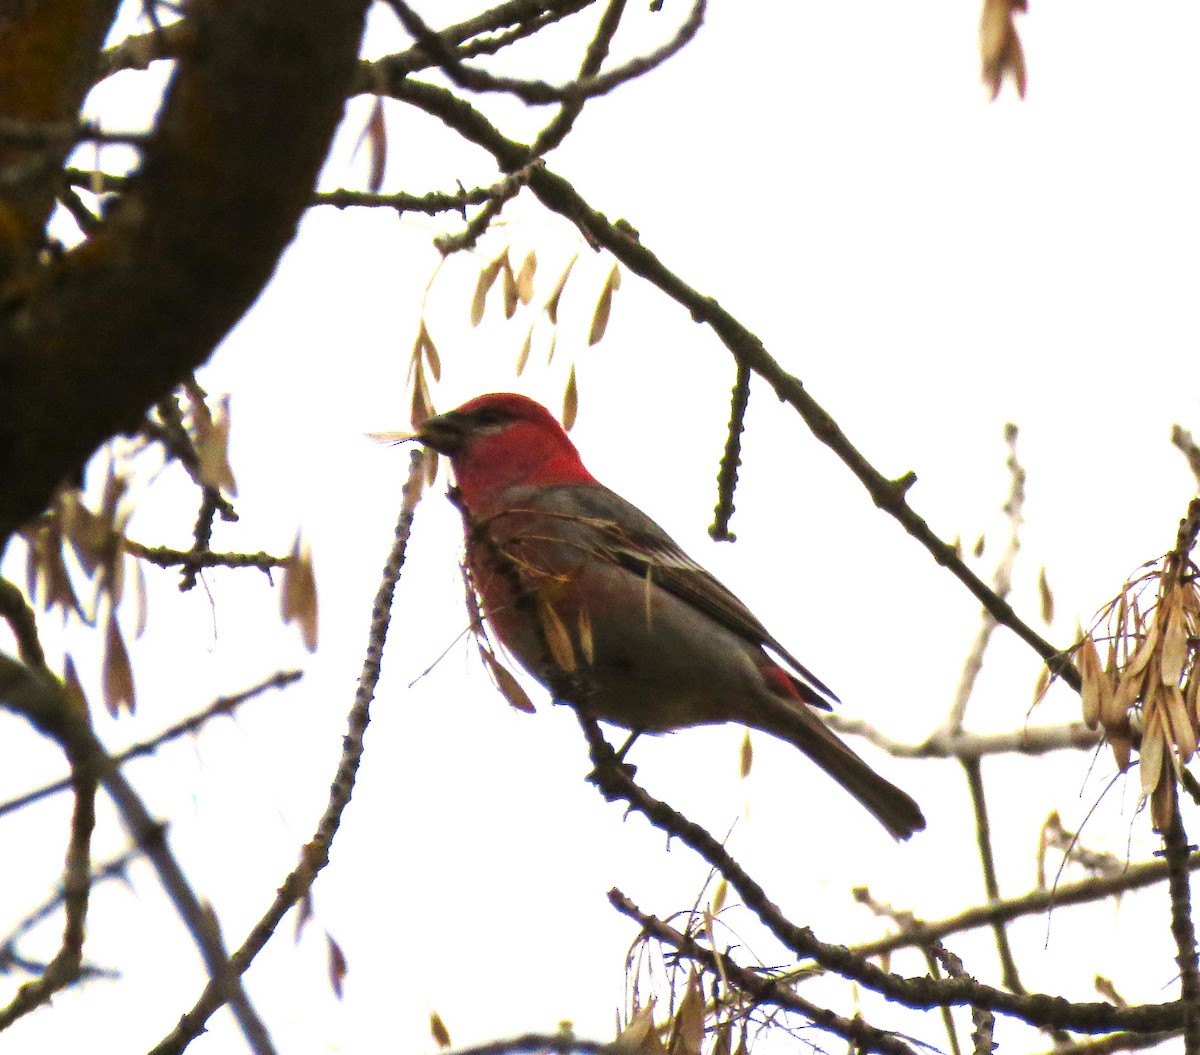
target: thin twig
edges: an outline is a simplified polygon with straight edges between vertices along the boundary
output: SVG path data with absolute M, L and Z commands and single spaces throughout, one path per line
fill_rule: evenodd
M 997 1045 L 994 1040 L 995 1024 L 995 1017 L 990 1011 L 972 1005 L 971 1012 L 974 1029 L 972 1035 L 975 1055 L 992 1055 Z M 951 977 L 969 977 L 960 958 L 941 945 L 934 946 L 934 954 Z
M 93 234 L 100 228 L 101 220 L 85 204 L 73 187 L 67 185 L 60 188 L 58 195 L 59 201 L 70 213 L 83 234 L 88 237 Z
M 1190 877 L 1187 865 L 1190 851 L 1176 796 L 1172 796 L 1173 812 L 1171 823 L 1162 834 L 1163 850 L 1168 869 L 1171 917 L 1171 931 L 1176 943 L 1177 953 L 1176 961 L 1180 969 L 1181 991 L 1184 1013 L 1184 1038 L 1186 1055 L 1200 1055 L 1200 965 L 1198 965 L 1195 929 L 1191 914 Z
M 977 848 L 983 873 L 985 892 L 989 904 L 1000 897 L 980 762 L 978 758 L 962 760 L 970 793 L 975 820 Z M 1025 993 L 1003 920 L 997 919 L 992 921 L 991 925 L 1001 965 L 1003 984 L 1016 993 Z
M 231 502 L 222 496 L 219 489 L 205 484 L 200 480 L 200 459 L 194 443 L 184 424 L 177 397 L 173 394 L 161 400 L 156 406 L 160 421 L 156 423 L 149 419 L 142 424 L 145 432 L 163 444 L 169 454 L 177 459 L 201 489 L 202 499 L 193 531 L 194 544 L 188 561 L 184 563 L 184 572 L 180 586 L 181 592 L 195 587 L 196 577 L 204 559 L 201 555 L 209 551 L 214 516 L 219 513 L 224 521 L 237 521 L 238 517 Z M 205 394 L 193 378 L 183 384 L 193 402 L 203 403 Z
M 354 190 L 344 188 L 314 193 L 310 201 L 311 206 L 325 206 L 339 209 L 358 208 L 388 209 L 399 214 L 413 212 L 432 215 L 448 212 L 462 212 L 466 206 L 480 205 L 507 194 L 515 180 L 523 181 L 518 173 L 504 178 L 491 185 L 453 192 L 432 191 L 422 195 L 403 192 L 383 193 Z M 69 185 L 81 187 L 94 193 L 120 193 L 128 188 L 130 177 L 85 169 L 71 168 L 64 172 Z
M 40 643 L 35 615 L 21 590 L 9 580 L 0 578 L 0 615 L 8 624 L 17 642 L 18 654 L 22 662 L 28 666 L 43 671 L 48 670 L 43 649 Z
M 472 18 L 439 31 L 441 40 L 456 44 L 458 55 L 463 59 L 495 54 L 521 40 L 535 35 L 547 26 L 565 19 L 591 5 L 597 0 L 509 0 Z M 390 94 L 391 86 L 413 73 L 436 66 L 439 62 L 418 44 L 406 50 L 371 62 L 361 62 L 351 88 L 351 93 Z
M 1081 721 L 1052 726 L 1023 727 L 1009 732 L 988 734 L 966 732 L 950 736 L 943 728 L 921 743 L 913 744 L 889 737 L 864 720 L 833 713 L 822 714 L 823 720 L 838 733 L 861 737 L 897 758 L 943 758 L 966 759 L 998 754 L 1020 754 L 1035 756 L 1062 750 L 1093 750 L 1103 740 L 1103 731 L 1090 729 Z
M 440 34 L 430 29 L 409 5 L 400 0 L 390 0 L 390 4 L 414 40 L 429 54 L 434 56 L 440 69 L 457 85 L 475 92 L 498 92 L 512 94 L 528 104 L 537 105 L 556 103 L 578 104 L 587 99 L 603 95 L 661 65 L 677 53 L 693 39 L 703 23 L 708 0 L 694 0 L 690 13 L 671 39 L 649 53 L 630 60 L 602 74 L 581 77 L 565 85 L 555 86 L 543 81 L 499 76 L 465 64 L 455 48 Z
M 939 1009 L 943 1025 L 947 1035 L 950 1055 L 961 1055 L 961 1046 L 955 1024 L 952 1010 L 948 1005 Z M 941 977 L 941 970 L 934 946 L 928 946 L 921 949 L 921 953 L 925 958 L 930 977 L 936 979 Z
M 734 510 L 734 497 L 740 464 L 741 440 L 749 396 L 750 372 L 740 361 L 737 365 L 735 384 L 732 391 L 730 417 L 724 451 L 719 464 L 718 482 L 718 498 L 714 513 L 714 520 L 709 529 L 709 535 L 716 541 L 736 541 L 736 536 L 728 529 Z
M 423 195 L 400 193 L 385 194 L 341 189 L 313 194 L 313 206 L 332 206 L 340 209 L 355 207 L 387 208 L 397 213 L 414 212 L 431 215 L 446 212 L 462 212 L 467 206 L 483 204 L 509 195 L 515 181 L 524 182 L 519 173 L 505 178 L 490 186 L 449 193 L 433 191 Z
M 1011 922 L 1017 919 L 1075 905 L 1089 904 L 1164 881 L 1168 878 L 1168 865 L 1163 859 L 1129 865 L 1120 875 L 1096 876 L 1070 883 L 1061 883 L 1051 889 L 1036 889 L 1020 896 L 971 907 L 955 915 L 935 921 L 914 921 L 900 933 L 851 947 L 855 955 L 871 957 L 886 955 L 907 947 L 923 947 L 953 934 L 993 925 L 996 921 Z M 1188 860 L 1188 872 L 1200 870 L 1200 853 L 1193 853 Z M 799 973 L 809 970 L 803 967 Z
M 33 669 L 0 654 L 0 704 L 30 721 L 39 732 L 53 739 L 65 754 L 71 769 L 71 782 L 75 793 L 62 884 L 64 912 L 63 934 L 58 951 L 40 976 L 22 985 L 8 1005 L 0 1009 L 0 1030 L 49 1001 L 55 993 L 76 981 L 81 973 L 85 925 L 91 886 L 90 855 L 91 839 L 95 824 L 95 800 L 100 772 L 99 757 L 93 747 L 85 717 L 77 712 L 59 682 L 43 670 Z
M 214 717 L 233 714 L 242 704 L 272 689 L 281 689 L 300 679 L 303 673 L 296 670 L 279 671 L 260 683 L 234 695 L 219 698 L 203 710 L 166 728 L 153 737 L 130 746 L 111 756 L 112 763 L 118 767 L 131 759 L 151 754 L 167 743 L 189 734 L 196 733 Z M 69 777 L 45 785 L 0 804 L 0 817 L 13 813 L 33 803 L 69 788 L 71 784 Z
M 1041 840 L 1043 846 L 1061 851 L 1067 861 L 1076 863 L 1094 875 L 1120 876 L 1128 869 L 1128 861 L 1111 852 L 1095 850 L 1081 844 L 1079 833 L 1066 830 L 1061 823 L 1061 819 L 1056 810 L 1043 826 Z M 1039 885 L 1044 885 L 1044 879 L 1039 866 Z
M 149 430 L 151 426 L 158 426 L 149 433 L 165 447 L 169 455 L 174 456 L 194 479 L 198 479 L 200 461 L 194 443 L 185 426 L 177 395 L 173 393 L 158 401 L 155 408 L 159 421 L 147 420 L 143 426 Z
M 918 921 L 911 912 L 899 910 L 874 898 L 867 887 L 857 887 L 852 891 L 855 901 L 867 907 L 877 916 L 890 920 L 898 925 L 902 932 L 910 931 Z M 950 1055 L 961 1055 L 961 1048 L 951 1007 L 945 1006 L 939 1009 L 949 1046 Z M 919 948 L 925 960 L 930 976 L 936 979 L 942 976 L 942 969 L 938 957 L 941 947 L 934 941 Z M 780 978 L 795 980 L 810 976 L 794 971 L 781 973 Z
M 287 566 L 288 558 L 275 556 L 264 552 L 252 553 L 216 552 L 209 550 L 196 551 L 190 550 L 185 551 L 162 547 L 147 546 L 128 539 L 122 539 L 122 546 L 126 552 L 147 562 L 163 568 L 185 565 L 191 569 L 218 567 L 238 568 L 251 567 L 267 572 Z
M 1177 424 L 1172 426 L 1171 437 L 1171 442 L 1186 458 L 1188 465 L 1194 476 L 1198 487 L 1200 487 L 1200 447 L 1196 444 L 1190 431 Z
M 80 978 L 86 917 L 91 887 L 90 858 L 90 842 L 95 823 L 95 799 L 97 783 L 92 767 L 79 758 L 73 761 L 73 784 L 75 795 L 67 854 L 62 883 L 65 916 L 60 949 L 39 977 L 21 986 L 12 1001 L 0 1010 L 0 1032 L 21 1017 L 48 1002 L 56 992 Z
M 801 997 L 778 980 L 741 966 L 726 953 L 720 953 L 701 945 L 692 938 L 659 919 L 644 912 L 618 889 L 614 888 L 608 892 L 608 900 L 618 911 L 636 921 L 647 934 L 749 994 L 759 1003 L 770 1003 L 803 1015 L 820 1028 L 850 1041 L 854 1051 L 886 1053 L 890 1055 L 913 1055 L 913 1049 L 898 1036 L 870 1025 L 860 1016 L 846 1018 Z
M 609 0 L 595 33 L 587 48 L 579 69 L 578 78 L 585 79 L 597 75 L 608 53 L 626 6 L 626 0 Z M 583 109 L 585 100 L 581 98 L 563 103 L 555 117 L 545 126 L 535 139 L 530 151 L 532 157 L 541 157 L 564 141 Z
M 1018 430 L 1016 425 L 1007 423 L 1004 436 L 1009 452 L 1006 462 L 1010 477 L 1009 492 L 1003 508 L 1009 527 L 1007 540 L 992 577 L 992 588 L 996 597 L 1005 602 L 1011 592 L 1013 570 L 1021 545 L 1021 531 L 1026 490 L 1026 473 L 1019 461 L 1017 451 Z M 975 820 L 976 842 L 987 898 L 990 903 L 999 900 L 1000 894 L 983 780 L 981 757 L 976 756 L 961 759 L 969 790 Z M 961 739 L 966 711 L 998 622 L 991 612 L 984 608 L 981 624 L 966 658 L 958 686 L 943 731 L 947 739 Z M 1016 993 L 1025 993 L 1004 921 L 997 919 L 991 925 L 1001 967 L 1003 984 Z M 995 1023 L 986 1029 L 989 1037 Z
M 992 589 L 996 597 L 1006 601 L 1011 592 L 1013 568 L 1021 546 L 1020 531 L 1023 521 L 1026 474 L 1017 457 L 1018 428 L 1010 422 L 1005 428 L 1005 440 L 1009 448 L 1007 463 L 1010 475 L 1010 490 L 1003 509 L 1009 523 L 1008 539 L 992 576 Z M 982 667 L 984 658 L 998 623 L 993 613 L 984 608 L 981 625 L 968 652 L 945 727 L 948 734 L 952 736 L 961 733 L 966 710 Z
M 222 499 L 219 489 L 209 485 L 202 485 L 201 502 L 193 530 L 193 547 L 183 564 L 183 573 L 181 577 L 179 588 L 181 592 L 186 592 L 195 587 L 202 563 L 211 552 L 210 546 L 214 519 Z
M 444 257 L 455 252 L 472 249 L 479 239 L 502 210 L 505 204 L 519 193 L 520 189 L 528 183 L 530 173 L 542 163 L 536 159 L 510 174 L 491 188 L 482 208 L 459 234 L 437 236 L 433 240 L 435 246 Z
M 59 889 L 39 906 L 24 917 L 0 943 L 0 974 L 19 959 L 16 948 L 17 942 L 66 903 L 66 888 L 60 885 Z M 91 882 L 93 887 L 103 881 L 116 878 L 128 882 L 127 865 L 141 854 L 139 850 L 131 849 L 92 869 Z

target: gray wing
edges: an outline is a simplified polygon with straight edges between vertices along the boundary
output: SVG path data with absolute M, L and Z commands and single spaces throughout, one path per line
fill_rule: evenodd
M 645 578 L 701 611 L 747 641 L 776 653 L 791 669 L 792 680 L 805 702 L 826 710 L 841 700 L 818 678 L 783 647 L 744 604 L 718 580 L 686 554 L 660 526 L 638 508 L 601 484 L 587 485 L 565 485 L 530 492 L 530 505 L 543 512 L 571 517 L 581 535 L 580 543 L 594 552 L 606 555 L 640 578 Z

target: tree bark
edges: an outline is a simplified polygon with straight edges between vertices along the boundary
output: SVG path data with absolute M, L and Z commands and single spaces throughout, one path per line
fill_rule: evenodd
M 0 550 L 13 531 L 43 508 L 59 483 L 77 476 L 96 447 L 115 434 L 136 429 L 146 410 L 203 362 L 261 292 L 296 231 L 343 111 L 363 28 L 367 0 L 198 0 L 188 6 L 187 34 L 139 172 L 117 206 L 88 240 L 58 259 L 9 268 L 0 275 Z M 17 70 L 20 64 L 4 62 L 0 75 Z

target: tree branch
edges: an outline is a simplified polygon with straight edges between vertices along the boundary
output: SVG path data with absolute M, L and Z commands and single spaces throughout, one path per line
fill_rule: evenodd
M 779 941 L 799 956 L 813 959 L 823 967 L 908 1007 L 920 1009 L 962 1004 L 1004 1013 L 1033 1025 L 1099 1032 L 1121 1029 L 1144 1030 L 1171 1030 L 1182 1024 L 1183 1012 L 1180 1001 L 1115 1008 L 1111 1004 L 1075 1002 L 1041 993 L 1021 995 L 987 986 L 965 977 L 941 979 L 902 977 L 883 970 L 852 949 L 819 940 L 810 928 L 790 922 L 760 886 L 708 831 L 648 794 L 635 783 L 600 732 L 596 722 L 579 713 L 595 768 L 589 778 L 609 801 L 625 801 L 631 811 L 643 814 L 653 826 L 687 845 L 728 880 L 747 906 Z
M 1129 865 L 1117 874 L 1092 877 L 1071 883 L 1060 883 L 1049 889 L 1036 889 L 1018 897 L 991 902 L 970 908 L 953 916 L 934 921 L 914 921 L 898 933 L 852 947 L 852 951 L 858 955 L 870 957 L 885 955 L 907 947 L 923 947 L 953 934 L 1033 915 L 1037 915 L 1059 908 L 1098 901 L 1158 883 L 1168 878 L 1169 869 L 1164 859 Z M 1187 859 L 1188 872 L 1200 870 L 1200 854 L 1194 853 Z
M 0 0 L 0 117 L 9 125 L 60 127 L 73 124 L 92 82 L 97 55 L 116 15 L 119 0 L 96 0 L 84 4 L 70 0 Z M 59 137 L 50 141 L 28 142 L 0 139 L 0 176 L 18 176 L 0 181 L 0 270 L 0 289 L 18 273 L 31 267 L 45 244 L 45 226 L 55 205 L 54 182 L 42 177 L 59 169 L 75 143 L 72 137 Z
M 76 788 L 76 807 L 72 822 L 72 835 L 65 878 L 67 917 L 63 951 L 50 966 L 60 965 L 30 986 L 48 982 L 60 987 L 77 973 L 82 944 L 84 912 L 90 887 L 89 862 L 84 836 L 94 822 L 94 810 L 86 793 L 100 780 L 108 791 L 136 845 L 147 855 L 174 906 L 194 940 L 214 982 L 227 992 L 235 1015 L 252 1050 L 258 1055 L 268 1055 L 274 1050 L 266 1030 L 235 977 L 225 970 L 226 957 L 212 910 L 201 903 L 167 844 L 163 827 L 154 821 L 142 800 L 114 764 L 95 735 L 85 713 L 77 711 L 52 674 L 35 672 L 0 654 L 0 703 L 27 718 L 39 731 L 55 740 L 68 755 Z M 0 1028 L 44 999 L 34 990 L 27 999 L 21 996 L 0 1015 Z
M 803 998 L 776 979 L 748 969 L 739 964 L 727 953 L 719 953 L 701 945 L 694 939 L 655 917 L 643 912 L 620 890 L 613 888 L 608 893 L 608 900 L 617 911 L 637 922 L 648 935 L 751 995 L 756 1002 L 771 1004 L 800 1014 L 822 1029 L 851 1042 L 853 1052 L 879 1052 L 888 1055 L 914 1055 L 914 1049 L 894 1034 L 872 1026 L 859 1015 L 846 1018 Z
M 501 92 L 511 94 L 531 105 L 563 103 L 568 107 L 580 107 L 587 99 L 605 94 L 659 66 L 681 50 L 693 39 L 703 23 L 707 0 L 694 0 L 689 15 L 670 40 L 647 54 L 628 61 L 604 74 L 584 75 L 566 85 L 554 86 L 543 81 L 499 76 L 465 64 L 452 43 L 430 29 L 409 5 L 400 0 L 390 0 L 390 4 L 408 32 L 425 52 L 433 56 L 441 70 L 457 85 L 475 92 Z
M 941 730 L 922 743 L 913 744 L 890 738 L 863 720 L 836 714 L 823 714 L 822 718 L 835 731 L 848 735 L 859 736 L 892 755 L 901 758 L 946 758 L 965 759 L 982 757 L 988 755 L 1016 753 L 1030 755 L 1039 755 L 1061 750 L 1092 750 L 1103 741 L 1103 731 L 1090 729 L 1082 721 L 1056 726 L 1042 726 L 1026 727 L 1004 733 L 986 734 L 965 732 L 953 735 Z
M 196 0 L 187 9 L 188 47 L 181 52 L 137 180 L 93 237 L 64 257 L 45 263 L 0 290 L 0 547 L 20 524 L 41 510 L 62 479 L 77 473 L 96 446 L 117 432 L 137 430 L 146 410 L 199 366 L 261 291 L 296 229 L 341 116 L 357 57 L 367 0 Z
M 71 768 L 71 781 L 75 794 L 62 884 L 65 919 L 60 948 L 41 976 L 21 986 L 11 1002 L 0 1010 L 0 1030 L 49 1001 L 55 993 L 74 982 L 80 975 L 86 918 L 91 886 L 90 842 L 95 823 L 95 798 L 101 769 L 85 717 L 76 711 L 57 681 L 44 671 L 32 669 L 0 654 L 0 704 L 26 718 L 40 732 L 54 740 L 65 753 Z
M 714 513 L 714 520 L 709 529 L 710 536 L 717 541 L 736 541 L 736 536 L 729 531 L 729 524 L 734 511 L 734 497 L 740 464 L 741 440 L 748 403 L 750 375 L 744 364 L 738 363 L 731 398 L 731 408 L 725 447 L 720 461 L 717 481 L 718 487 L 718 498 Z
M 1176 961 L 1180 969 L 1182 1000 L 1184 1011 L 1184 1039 L 1186 1055 L 1200 1055 L 1200 969 L 1198 965 L 1195 929 L 1191 914 L 1190 875 L 1187 865 L 1190 851 L 1179 808 L 1178 796 L 1172 796 L 1173 809 L 1170 826 L 1162 833 L 1163 846 L 1168 870 L 1171 916 L 1171 931 L 1177 947 Z
M 5 973 L 20 960 L 15 947 L 21 938 L 61 907 L 66 904 L 67 894 L 66 888 L 60 885 L 59 889 L 39 906 L 24 917 L 0 943 L 0 974 Z M 127 865 L 141 853 L 136 849 L 126 851 L 92 870 L 91 883 L 93 887 L 101 881 L 114 878 L 128 880 Z

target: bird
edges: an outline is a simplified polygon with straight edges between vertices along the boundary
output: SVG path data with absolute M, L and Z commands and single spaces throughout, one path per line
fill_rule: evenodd
M 688 727 L 734 722 L 760 730 L 795 746 L 870 812 L 894 838 L 902 841 L 926 826 L 921 809 L 910 796 L 874 771 L 821 720 L 817 713 L 840 702 L 834 693 L 779 642 L 735 595 L 695 561 L 648 515 L 591 476 L 568 434 L 545 406 L 519 393 L 490 393 L 473 398 L 455 409 L 426 419 L 412 438 L 449 459 L 466 536 L 466 565 L 483 619 L 508 652 L 558 700 L 636 735 L 671 732 Z

